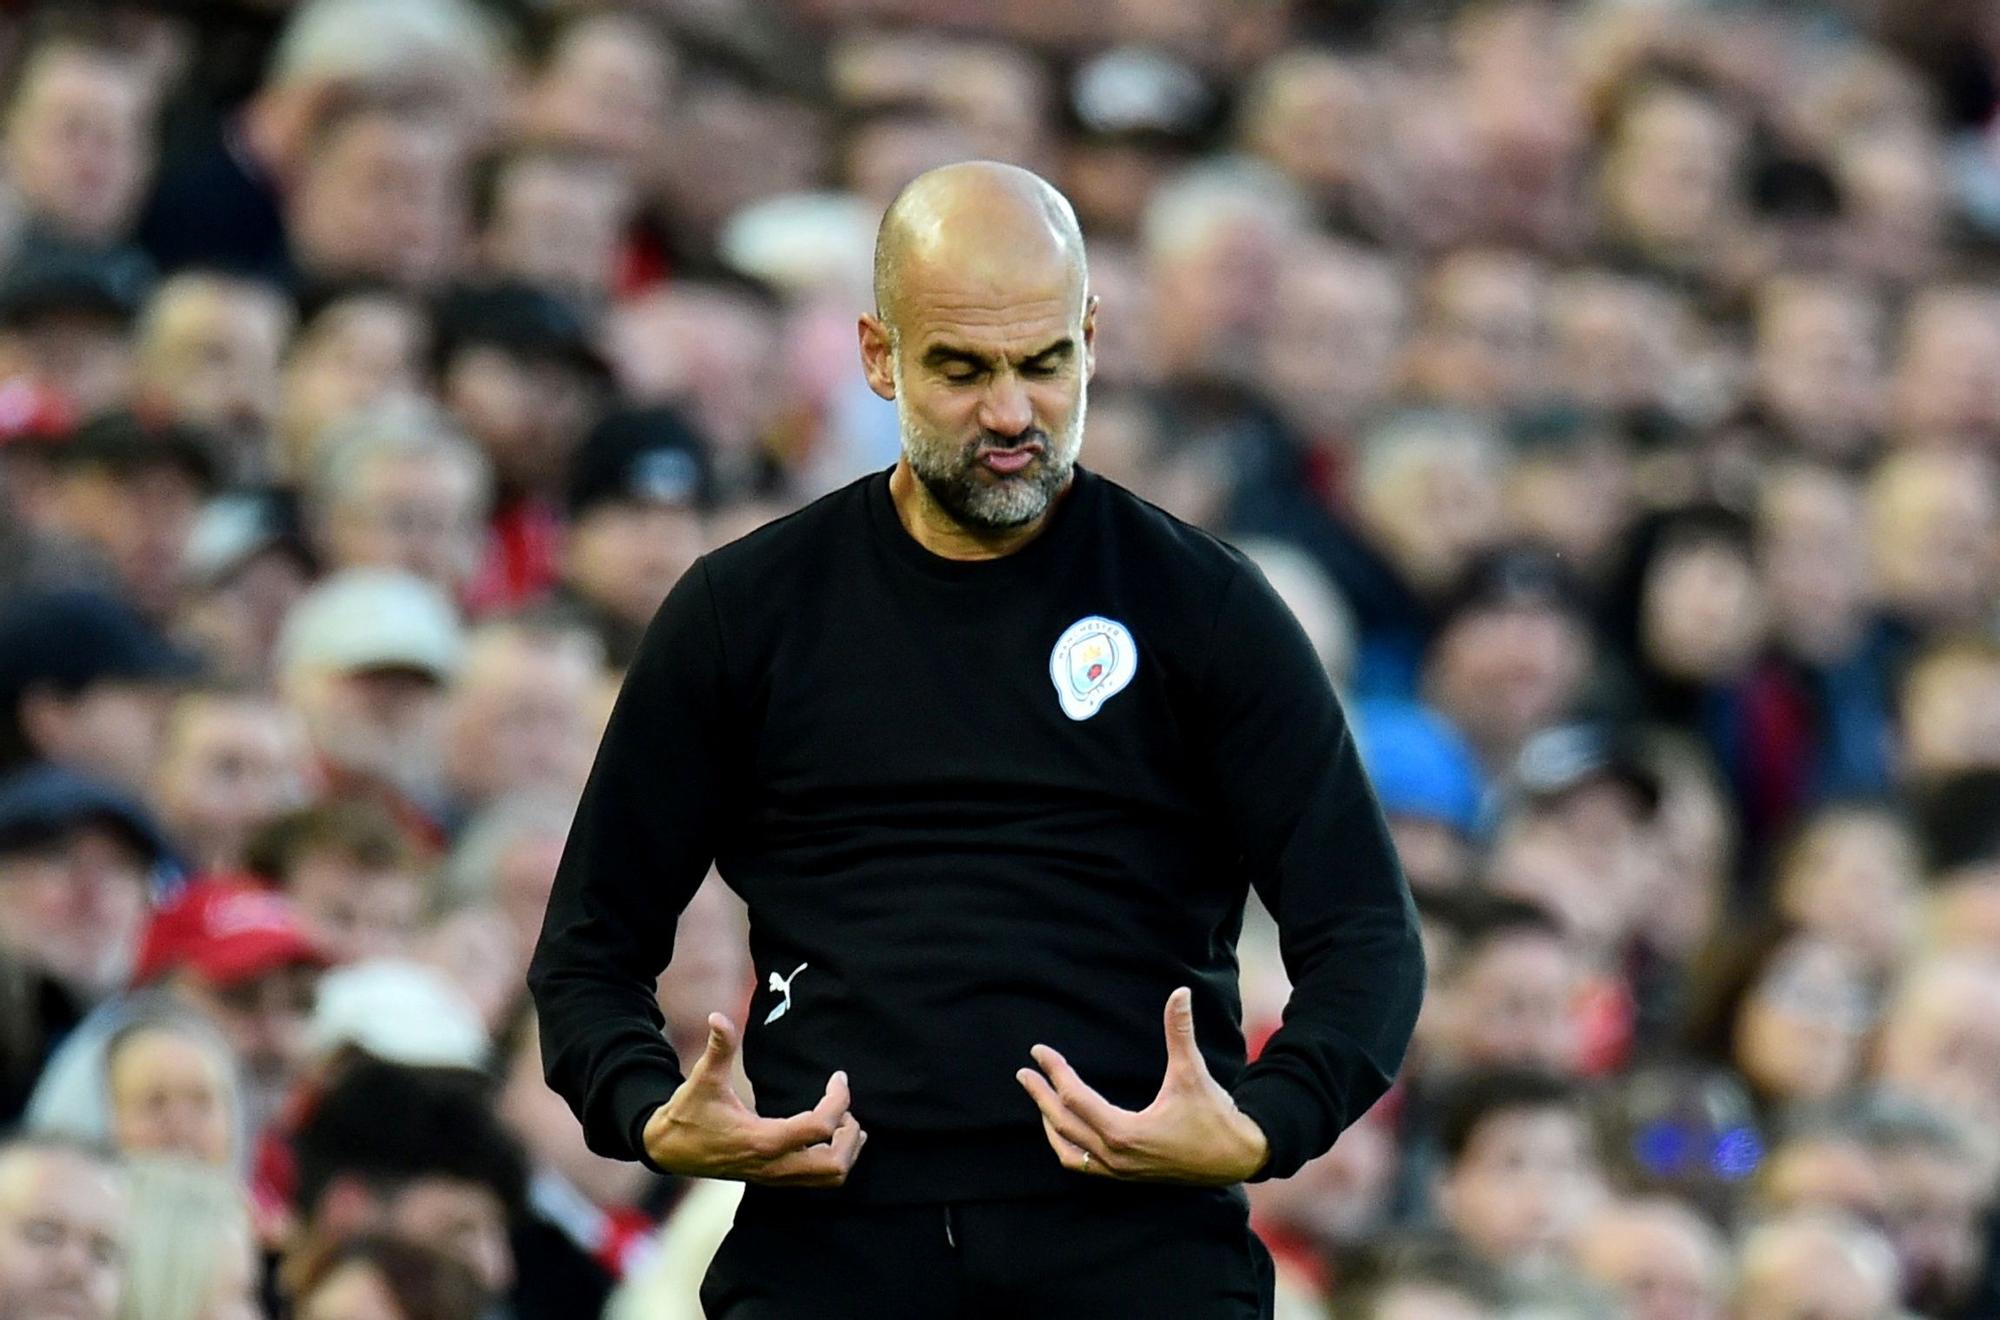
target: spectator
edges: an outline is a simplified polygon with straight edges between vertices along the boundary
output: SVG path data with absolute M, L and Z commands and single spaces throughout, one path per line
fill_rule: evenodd
M 282 280 L 293 274 L 282 195 L 296 188 L 343 106 L 393 92 L 423 100 L 469 133 L 490 117 L 494 82 L 502 70 L 496 33 L 490 21 L 468 0 L 312 0 L 291 10 L 262 87 L 208 139 L 200 142 L 165 171 L 142 223 L 142 242 L 164 268 L 210 265 Z
M 142 414 L 200 430 L 218 441 L 217 465 L 233 484 L 261 483 L 272 479 L 270 436 L 279 405 L 281 361 L 293 330 L 294 312 L 280 291 L 269 284 L 221 274 L 187 272 L 166 280 L 152 295 L 136 327 L 135 399 Z
M 52 980 L 62 996 L 87 1006 L 123 984 L 129 975 L 147 910 L 153 873 L 167 858 L 166 844 L 156 825 L 137 803 L 112 787 L 51 765 L 27 768 L 0 781 L 0 934 L 10 956 Z
M 318 466 L 327 429 L 350 413 L 381 401 L 420 393 L 430 325 L 420 305 L 406 294 L 384 287 L 361 285 L 330 296 L 303 321 L 284 364 L 277 427 L 275 462 L 279 479 L 293 486 L 303 483 Z
M 1783 1320 L 1803 1313 L 1845 1320 L 1890 1320 L 1895 1314 L 1895 1260 L 1886 1243 L 1871 1230 L 1838 1218 L 1801 1215 L 1780 1219 L 1753 1229 L 1745 1239 L 1734 1297 L 1734 1314 L 1744 1320 Z
M 343 1243 L 304 1269 L 296 1291 L 294 1311 L 299 1320 L 350 1320 L 364 1316 L 371 1320 L 478 1320 L 484 1310 L 484 1296 L 473 1272 L 448 1255 L 390 1237 L 362 1236 Z
M 416 576 L 454 597 L 469 583 L 484 550 L 485 521 L 492 497 L 490 472 L 483 454 L 461 435 L 443 410 L 399 398 L 355 411 L 323 432 L 318 445 L 321 457 L 304 491 L 304 516 L 327 567 L 399 570 Z
M 198 1166 L 154 1159 L 135 1162 L 128 1173 L 131 1194 L 130 1247 L 126 1258 L 124 1291 L 118 1314 L 121 1320 L 255 1320 L 263 1313 L 256 1299 L 257 1260 L 243 1193 L 225 1174 Z
M 602 152 L 636 170 L 656 159 L 667 110 L 674 95 L 680 70 L 680 58 L 659 27 L 633 12 L 578 13 L 560 26 L 537 70 L 523 110 L 527 137 L 561 143 L 575 149 Z
M 127 401 L 136 369 L 128 330 L 152 283 L 151 267 L 141 259 L 121 255 L 33 250 L 20 253 L 0 271 L 0 379 L 20 383 L 45 393 L 61 414 L 73 420 L 116 408 Z
M 207 504 L 190 535 L 182 567 L 185 590 L 179 621 L 184 638 L 201 650 L 216 680 L 270 690 L 277 641 L 289 612 L 309 587 L 315 564 L 277 498 L 266 494 L 242 493 L 218 497 Z
M 370 278 L 418 292 L 440 288 L 464 262 L 460 245 L 470 224 L 458 175 L 464 167 L 460 140 L 449 120 L 432 107 L 381 102 L 357 104 L 336 112 L 318 126 L 285 203 L 286 227 L 301 281 L 326 283 Z
M 634 211 L 633 182 L 620 160 L 575 148 L 518 149 L 492 162 L 476 204 L 482 272 L 491 279 L 516 281 L 546 288 L 587 306 L 602 306 L 611 295 Z
M 298 1136 L 299 1183 L 296 1202 L 305 1250 L 323 1249 L 368 1232 L 383 1232 L 402 1241 L 443 1251 L 471 1270 L 490 1297 L 505 1293 L 515 1282 L 514 1261 L 507 1235 L 508 1224 L 523 1203 L 525 1170 L 520 1149 L 498 1124 L 477 1075 L 450 1069 L 413 1069 L 365 1062 L 346 1074 L 323 1096 Z
M 1472 744 L 1488 774 L 1503 772 L 1518 754 L 1530 735 L 1576 712 L 1593 659 L 1581 588 L 1554 555 L 1522 547 L 1476 557 L 1440 605 L 1422 673 L 1423 690 L 1430 703 Z
M 1483 832 L 1486 785 L 1473 750 L 1455 728 L 1435 712 L 1414 703 L 1376 701 L 1356 707 L 1355 728 L 1358 746 L 1380 801 L 1407 878 L 1419 893 L 1449 893 L 1471 881 L 1475 846 Z
M 435 907 L 437 895 L 426 850 L 394 813 L 378 802 L 365 798 L 328 799 L 278 817 L 252 839 L 245 854 L 248 867 L 257 877 L 285 894 L 321 946 L 339 962 L 406 955 L 412 951 L 424 922 Z
M 1487 863 L 1486 884 L 1496 892 L 1539 904 L 1556 916 L 1586 951 L 1609 957 L 1631 936 L 1644 894 L 1657 882 L 1658 856 L 1651 845 L 1660 798 L 1660 781 L 1629 737 L 1614 728 L 1581 723 L 1545 729 L 1521 748 L 1509 779 L 1514 809 L 1500 826 Z
M 334 787 L 388 795 L 403 812 L 417 816 L 434 806 L 439 791 L 437 739 L 444 713 L 446 688 L 461 664 L 463 645 L 460 625 L 449 602 L 436 588 L 407 573 L 370 569 L 351 569 L 320 582 L 290 614 L 278 648 L 279 683 L 286 698 L 303 714 L 316 754 Z
M 595 637 L 580 627 L 498 622 L 475 629 L 468 642 L 464 666 L 453 688 L 447 720 L 446 779 L 456 813 L 469 814 L 506 795 L 518 793 L 580 793 L 598 732 L 598 687 L 603 671 L 603 652 Z
M 1431 606 L 1465 575 L 1478 554 L 1493 547 L 1500 534 L 1499 490 L 1503 453 L 1498 435 L 1475 418 L 1436 413 L 1405 413 L 1378 424 L 1364 437 L 1353 498 L 1354 544 L 1331 563 L 1336 583 L 1355 609 L 1362 642 L 1356 684 L 1361 695 L 1406 696 L 1415 692 L 1420 657 L 1429 637 Z
M 1899 1257 L 1902 1301 L 1921 1314 L 1978 1314 L 1994 1306 L 1993 1283 L 1985 1273 L 1990 1246 L 1985 1222 L 1994 1202 L 1995 1186 L 1975 1136 L 1946 1113 L 1907 1098 L 1873 1094 L 1858 1106 L 1853 1129 L 1867 1148 L 1882 1179 L 1885 1209 L 1878 1222 Z
M 5 120 L 4 149 L 7 174 L 29 216 L 28 246 L 108 251 L 128 239 L 152 168 L 152 122 L 156 99 L 141 61 L 105 37 L 77 27 L 51 27 L 20 54 Z
M 1773 904 L 1783 918 L 1844 948 L 1878 978 L 1893 974 L 1913 950 L 1921 914 L 1921 860 L 1906 822 L 1887 804 L 1836 803 L 1810 815 L 1776 861 Z
M 610 662 L 621 670 L 629 663 L 642 633 L 664 597 L 701 552 L 704 514 L 710 500 L 712 477 L 706 445 L 672 410 L 657 408 L 607 416 L 595 427 L 574 461 L 567 499 L 571 527 L 562 554 L 563 596 L 602 638 Z
M 0 767 L 11 769 L 39 759 L 143 791 L 159 758 L 163 729 L 178 685 L 198 671 L 198 660 L 176 648 L 122 601 L 93 591 L 63 590 L 15 596 L 0 613 Z
M 576 806 L 572 795 L 524 794 L 495 800 L 464 824 L 444 869 L 446 894 L 450 904 L 465 916 L 498 918 L 490 942 L 473 933 L 479 923 L 469 922 L 462 932 L 480 940 L 483 968 L 470 969 L 490 991 L 477 997 L 501 1018 L 518 999 L 529 956 L 539 933 L 554 878 Z M 697 1036 L 705 1029 L 706 1007 L 696 1010 Z M 492 954 L 505 950 L 496 967 Z
M 1509 1291 L 1500 1275 L 1488 1264 L 1448 1241 L 1417 1238 L 1404 1241 L 1391 1239 L 1354 1254 L 1341 1271 L 1342 1284 L 1331 1313 L 1338 1320 L 1495 1320 L 1505 1313 Z
M 1584 1274 L 1619 1294 L 1632 1320 L 1722 1320 L 1728 1261 L 1726 1249 L 1716 1229 L 1691 1210 L 1668 1198 L 1615 1203 L 1595 1216 L 1578 1243 L 1578 1264 Z
M 1922 1097 L 1965 1123 L 1978 1136 L 1982 1169 L 2000 1168 L 2000 1154 L 1992 1137 L 2000 1116 L 2000 968 L 1989 957 L 1960 954 L 1927 959 L 1909 968 L 1886 1007 L 1876 1048 L 1874 1078 L 1894 1091 Z
M 1994 564 L 2000 553 L 2000 487 L 1991 459 L 1982 453 L 1910 449 L 1888 456 L 1873 472 L 1867 494 L 1872 574 L 1881 606 L 1906 636 L 1940 630 L 1981 627 L 1990 619 L 1996 598 Z
M 304 1062 L 305 1030 L 319 973 L 329 961 L 283 898 L 245 884 L 209 879 L 191 885 L 154 915 L 133 976 L 134 986 L 158 985 L 172 999 L 195 1010 L 228 1040 L 242 1070 L 247 1130 L 257 1132 L 276 1110 Z
M 138 1013 L 110 1038 L 104 1054 L 109 1140 L 122 1155 L 168 1157 L 232 1170 L 242 1155 L 244 1142 L 234 1055 L 228 1041 L 198 1017 L 163 1007 L 158 1013 Z
M 1433 978 L 1431 989 L 1432 1028 L 1426 1039 L 1425 1068 L 1450 1074 L 1510 1067 L 1573 1075 L 1583 1062 L 1580 1011 L 1583 973 L 1556 920 L 1531 904 L 1497 899 L 1460 926 L 1448 973 Z
M 1704 1056 L 1737 1069 L 1770 1114 L 1782 1113 L 1787 1105 L 1832 1101 L 1854 1084 L 1863 1069 L 1862 1047 L 1875 1018 L 1875 1004 L 1863 965 L 1843 947 L 1810 934 L 1765 925 L 1725 937 L 1708 966 L 1697 966 L 1691 975 L 1695 987 L 1689 1015 L 1689 1044 Z
M 0 1312 L 25 1316 L 62 1315 L 81 1320 L 114 1320 L 124 1284 L 128 1244 L 133 1241 L 130 1194 L 124 1174 L 98 1150 L 61 1141 L 18 1137 L 0 1146 Z
M 198 871 L 242 870 L 251 838 L 270 821 L 305 802 L 315 787 L 305 728 L 294 711 L 264 693 L 251 689 L 205 688 L 189 692 L 177 701 L 167 722 L 159 763 L 151 779 L 161 823 Z
M 51 455 L 56 474 L 52 493 L 52 528 L 101 562 L 112 585 L 153 620 L 166 620 L 177 601 L 180 571 L 203 500 L 217 489 L 218 474 L 209 437 L 177 426 L 154 427 L 127 413 L 108 413 L 89 421 Z
M 1492 1263 L 1521 1276 L 1545 1272 L 1570 1261 L 1578 1235 L 1600 1207 L 1605 1193 L 1589 1120 L 1578 1091 L 1571 1084 L 1537 1072 L 1501 1071 L 1473 1074 L 1462 1081 L 1447 1104 L 1441 1135 L 1444 1163 L 1437 1196 L 1443 1220 L 1466 1245 Z
M 1884 417 L 1884 310 L 1864 286 L 1837 278 L 1780 275 L 1766 282 L 1758 291 L 1755 310 L 1755 359 L 1757 399 L 1776 430 L 1810 459 L 1838 466 L 1863 461 L 1880 437 Z
M 456 292 L 439 307 L 436 358 L 442 398 L 491 462 L 498 494 L 493 516 L 495 537 L 471 600 L 477 609 L 520 604 L 544 592 L 556 579 L 557 501 L 574 456 L 596 418 L 608 372 L 589 325 L 561 298 L 533 286 L 505 284 Z

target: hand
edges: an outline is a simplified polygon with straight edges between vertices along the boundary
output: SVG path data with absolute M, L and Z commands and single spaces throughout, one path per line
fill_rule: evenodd
M 708 1016 L 709 1036 L 706 1048 L 682 1085 L 649 1118 L 642 1133 L 648 1157 L 660 1168 L 679 1175 L 803 1187 L 831 1187 L 843 1184 L 867 1136 L 849 1111 L 850 1096 L 844 1070 L 833 1073 L 821 1101 L 811 1109 L 784 1119 L 759 1117 L 736 1093 L 731 1074 L 740 1039 L 733 1024 L 720 1013 Z
M 1145 1110 L 1134 1112 L 1116 1107 L 1084 1082 L 1058 1051 L 1038 1043 L 1031 1052 L 1044 1073 L 1023 1067 L 1016 1075 L 1041 1111 L 1046 1136 L 1065 1168 L 1113 1178 L 1226 1185 L 1242 1181 L 1262 1168 L 1268 1157 L 1268 1141 L 1256 1122 L 1236 1108 L 1232 1098 L 1208 1071 L 1195 1042 L 1190 991 L 1183 986 L 1168 997 L 1165 1018 L 1168 1064 L 1161 1090 Z

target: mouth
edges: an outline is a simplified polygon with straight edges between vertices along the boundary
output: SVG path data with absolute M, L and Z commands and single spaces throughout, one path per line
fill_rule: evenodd
M 977 454 L 977 461 L 989 470 L 1000 476 L 1010 476 L 1018 474 L 1040 458 L 1044 447 L 1036 441 L 1027 444 L 1010 448 L 984 448 Z

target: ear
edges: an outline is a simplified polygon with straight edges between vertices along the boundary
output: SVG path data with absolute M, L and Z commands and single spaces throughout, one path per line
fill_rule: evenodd
M 339 1241 L 368 1231 L 375 1227 L 382 1216 L 383 1208 L 379 1200 L 360 1179 L 350 1176 L 339 1176 L 330 1182 L 319 1199 L 313 1219 L 313 1227 L 317 1234 L 328 1240 Z
M 888 327 L 877 317 L 865 314 L 859 318 L 858 328 L 862 364 L 870 389 L 883 399 L 893 401 L 896 397 L 893 362 L 894 344 Z
M 1096 318 L 1100 299 L 1094 294 L 1087 297 L 1082 322 L 1082 337 L 1084 378 L 1087 383 L 1093 376 L 1096 363 L 1094 340 Z

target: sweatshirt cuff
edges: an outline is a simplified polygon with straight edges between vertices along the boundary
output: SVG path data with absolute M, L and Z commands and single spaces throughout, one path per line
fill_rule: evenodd
M 1289 1177 L 1325 1149 L 1316 1147 L 1316 1135 L 1326 1130 L 1326 1116 L 1321 1113 L 1321 1102 L 1311 1090 L 1281 1072 L 1266 1071 L 1247 1074 L 1231 1094 L 1238 1109 L 1255 1121 L 1267 1140 L 1268 1152 L 1264 1166 L 1244 1181 L 1254 1183 Z
M 666 1102 L 683 1081 L 672 1069 L 649 1065 L 627 1068 L 613 1081 L 608 1104 L 615 1131 L 623 1137 L 627 1148 L 621 1151 L 606 1151 L 602 1153 L 637 1161 L 655 1173 L 666 1174 L 647 1154 L 644 1139 L 645 1126 L 656 1110 Z

